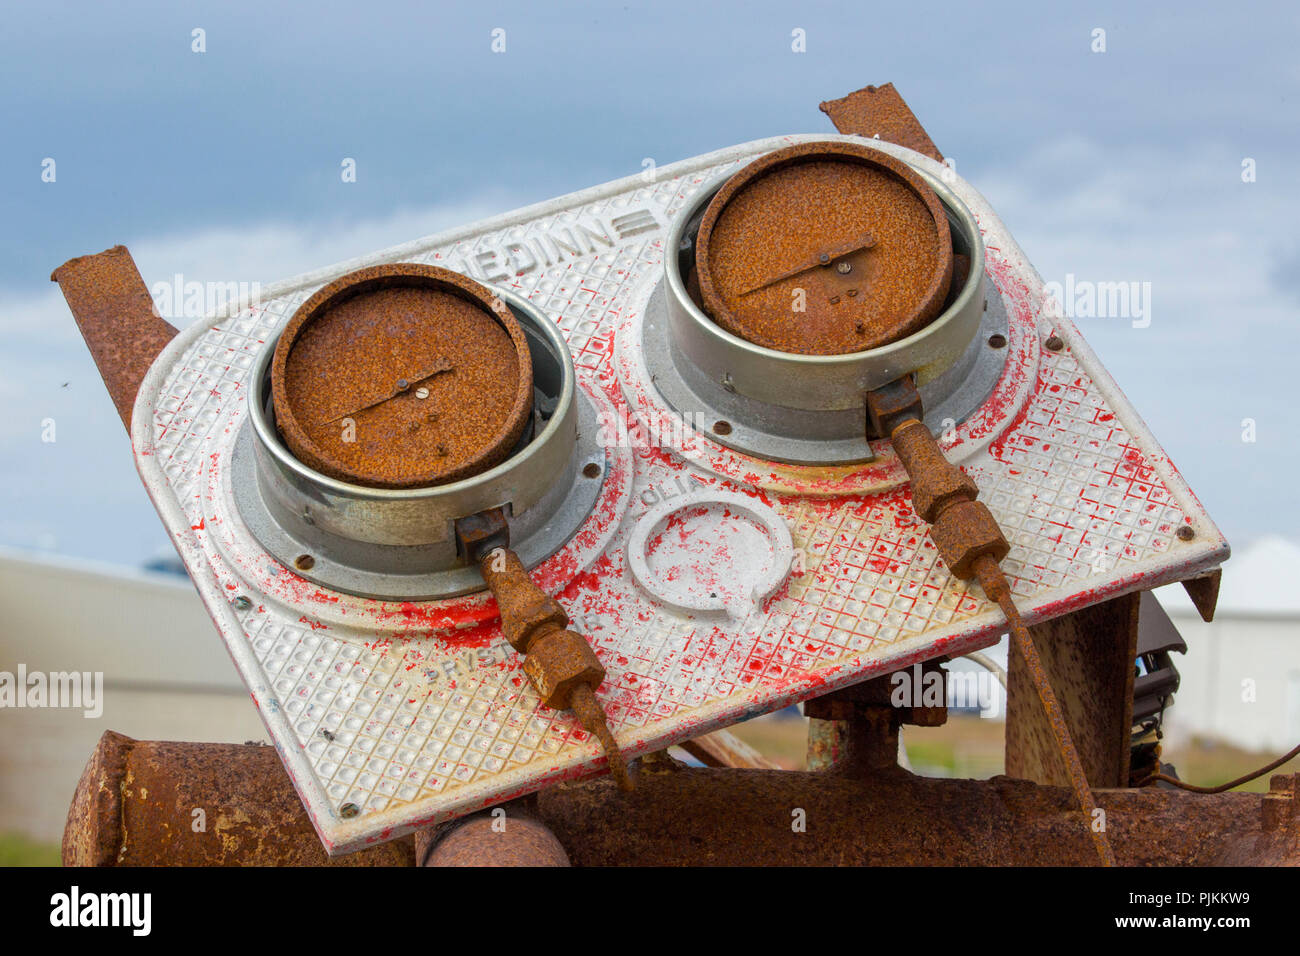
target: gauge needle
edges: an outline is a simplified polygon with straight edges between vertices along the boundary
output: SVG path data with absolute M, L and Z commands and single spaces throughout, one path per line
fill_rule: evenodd
M 841 257 L 874 246 L 874 236 L 868 235 L 863 237 L 852 239 L 822 251 L 803 264 L 768 279 L 739 293 L 744 296 L 815 268 L 828 266 Z
M 420 373 L 409 378 L 399 378 L 392 391 L 378 399 L 327 420 L 322 424 L 331 424 L 342 419 L 382 404 L 409 390 L 412 386 L 442 372 L 451 370 L 453 366 L 448 359 L 439 359 L 434 365 Z

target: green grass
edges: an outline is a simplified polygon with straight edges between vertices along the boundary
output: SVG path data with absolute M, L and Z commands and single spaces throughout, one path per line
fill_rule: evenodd
M 36 842 L 21 834 L 5 833 L 0 835 L 0 867 L 37 866 L 61 866 L 60 849 L 59 845 Z
M 1003 772 L 1004 723 L 955 713 L 946 724 L 936 728 L 904 727 L 903 737 L 914 772 L 926 776 L 986 778 Z M 1276 754 L 1256 753 L 1192 737 L 1164 741 L 1164 760 L 1173 763 L 1183 781 L 1213 787 L 1268 763 Z M 806 767 L 807 725 L 805 720 L 775 713 L 730 727 L 730 731 L 785 769 L 800 770 Z M 1268 790 L 1272 774 L 1300 773 L 1299 758 L 1241 787 L 1240 791 L 1262 792 Z

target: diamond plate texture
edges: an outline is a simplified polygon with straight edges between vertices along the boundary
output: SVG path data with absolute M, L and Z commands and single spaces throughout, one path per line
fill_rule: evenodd
M 639 440 L 667 410 L 628 343 L 661 270 L 664 234 L 673 213 L 705 182 L 763 152 L 797 141 L 853 137 L 803 136 L 758 141 L 661 168 L 651 182 L 636 176 L 271 286 L 261 302 L 186 330 L 161 354 L 139 392 L 132 439 L 140 473 L 260 711 L 328 852 L 339 854 L 603 768 L 601 749 L 568 713 L 544 710 L 493 621 L 494 604 L 484 596 L 415 604 L 375 602 L 325 591 L 280 566 L 259 548 L 234 509 L 229 487 L 229 455 L 246 414 L 252 360 L 314 289 L 340 274 L 377 262 L 412 261 L 443 265 L 512 289 L 540 306 L 565 331 L 583 387 L 601 409 L 609 469 L 600 502 L 577 537 L 533 573 L 539 584 L 560 598 L 609 671 L 599 693 L 619 742 L 631 757 L 929 657 L 966 653 L 997 641 L 1001 614 L 946 571 L 910 503 L 900 467 L 885 444 L 870 465 L 833 469 L 777 466 L 738 454 L 687 428 L 645 445 Z M 1007 370 L 988 402 L 943 439 L 949 455 L 971 473 L 1013 545 L 1004 567 L 1031 622 L 1131 590 L 1182 579 L 1222 562 L 1228 545 L 1072 325 L 1040 311 L 1042 282 L 979 194 L 936 163 L 900 147 L 871 143 L 945 179 L 972 209 L 985 235 L 991 295 L 1000 295 L 1010 320 Z M 787 582 L 765 604 L 740 613 L 688 617 L 657 605 L 632 580 L 623 546 L 635 521 L 661 500 L 707 488 L 747 494 L 787 522 L 798 556 Z M 672 545 L 701 568 L 725 562 L 725 527 L 705 524 Z M 1066 341 L 1059 353 L 1040 347 L 1049 332 Z M 1183 524 L 1196 531 L 1189 542 L 1175 534 Z

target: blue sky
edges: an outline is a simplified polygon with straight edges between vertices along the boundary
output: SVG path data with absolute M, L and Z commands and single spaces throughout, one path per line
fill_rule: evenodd
M 1288 475 L 1300 465 L 1294 405 L 1300 350 L 1293 332 L 1300 303 L 1300 163 L 1300 13 L 1288 4 L 929 4 L 749 3 L 318 3 L 293 11 L 246 3 L 30 4 L 7 9 L 0 44 L 0 242 L 0 401 L 0 543 L 135 564 L 168 546 L 134 470 L 126 437 L 49 272 L 67 258 L 126 242 L 149 283 L 182 271 L 187 279 L 265 282 L 637 171 L 646 156 L 661 164 L 767 135 L 832 130 L 816 103 L 868 84 L 893 80 L 958 170 L 988 197 L 1046 279 L 1151 282 L 1152 324 L 1142 330 L 1118 319 L 1079 319 L 1081 328 L 1236 546 L 1272 530 L 1300 539 L 1300 518 Z M 340 182 L 341 158 L 357 159 L 357 183 Z M 41 420 L 55 418 L 58 441 L 41 443 Z M 807 53 L 790 52 L 792 29 L 806 30 Z M 490 52 L 491 30 L 506 29 L 506 53 Z M 41 182 L 43 158 L 57 160 L 57 182 Z M 206 30 L 206 53 L 191 53 L 191 30 Z M 1106 53 L 1091 52 L 1093 29 L 1106 29 Z M 1256 442 L 1242 442 L 1242 419 L 1256 420 Z M 1241 162 L 1254 159 L 1258 180 L 1242 183 Z

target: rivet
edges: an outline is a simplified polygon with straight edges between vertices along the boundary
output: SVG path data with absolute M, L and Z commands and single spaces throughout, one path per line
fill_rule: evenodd
M 1058 336 L 1053 334 L 1046 340 L 1045 345 L 1048 350 L 1055 352 L 1061 351 L 1064 347 L 1064 341 Z
M 233 607 L 239 612 L 247 611 L 253 607 L 253 603 L 247 596 L 239 595 L 232 602 Z
M 1180 540 L 1189 541 L 1195 537 L 1195 531 L 1190 525 L 1182 525 L 1176 530 L 1176 535 Z
M 360 812 L 359 807 L 354 803 L 349 802 L 344 804 L 340 808 L 340 816 L 345 819 L 350 819 L 356 817 Z

